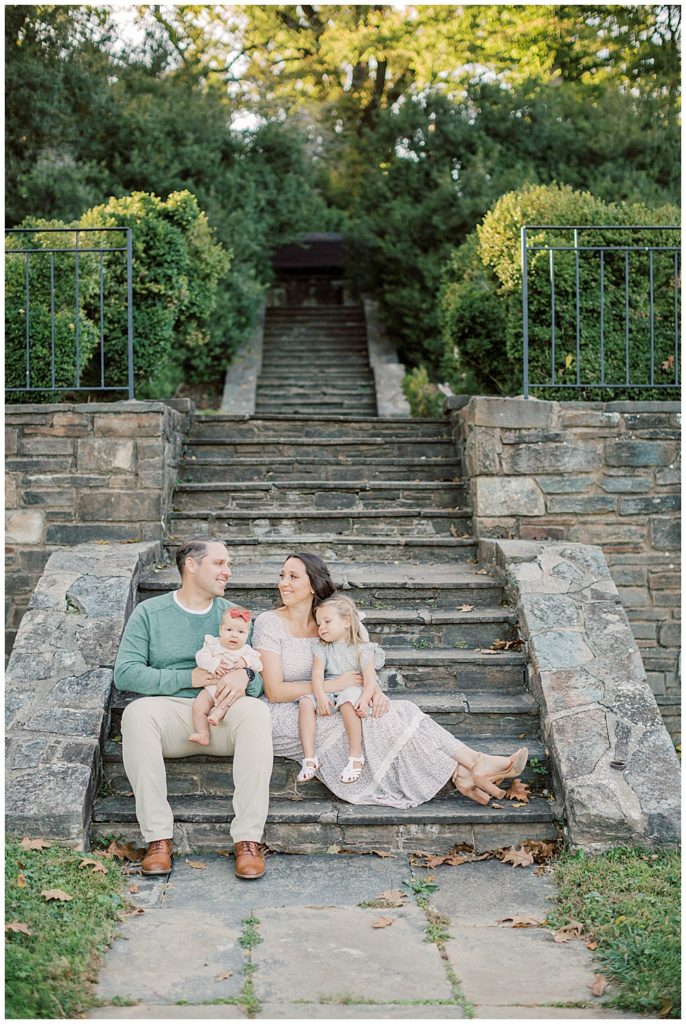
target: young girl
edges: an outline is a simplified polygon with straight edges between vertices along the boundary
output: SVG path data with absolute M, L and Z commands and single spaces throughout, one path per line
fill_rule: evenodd
M 366 634 L 354 602 L 346 596 L 334 596 L 320 603 L 315 612 L 320 640 L 313 652 L 312 685 L 313 692 L 299 699 L 299 727 L 304 756 L 298 782 L 311 781 L 319 767 L 319 760 L 315 754 L 316 721 L 315 714 L 328 717 L 334 709 L 340 711 L 349 745 L 349 759 L 340 777 L 343 783 L 352 783 L 359 780 L 365 761 L 362 749 L 362 729 L 361 720 L 368 712 L 370 700 L 376 686 L 375 660 L 380 656 L 379 667 L 383 664 L 383 653 L 376 644 L 363 642 L 362 637 Z M 333 678 L 350 671 L 361 673 L 363 686 L 351 686 L 336 694 L 326 694 L 323 685 L 325 678 Z M 333 709 L 329 699 L 334 701 Z
M 241 668 L 249 668 L 261 673 L 262 665 L 261 658 L 247 642 L 251 625 L 251 613 L 245 608 L 234 607 L 227 609 L 222 618 L 218 637 L 206 634 L 203 646 L 195 655 L 197 666 L 213 674 L 223 662 L 228 669 Z M 210 745 L 209 725 L 216 726 L 225 716 L 228 709 L 215 706 L 216 685 L 212 684 L 204 687 L 193 701 L 191 710 L 194 730 L 189 736 L 189 740 L 204 745 Z

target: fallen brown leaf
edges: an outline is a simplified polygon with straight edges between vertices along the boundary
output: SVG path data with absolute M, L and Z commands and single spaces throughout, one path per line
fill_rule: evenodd
M 94 873 L 107 873 L 106 867 L 99 861 L 94 860 L 85 858 L 80 862 L 79 867 L 86 867 L 91 866 Z
M 658 1018 L 665 1018 L 670 1017 L 673 1006 L 672 1000 L 666 998 L 661 1001 L 660 1009 L 657 1014 Z
M 13 921 L 5 924 L 5 931 L 7 932 L 22 933 L 30 936 L 32 933 L 29 928 L 25 923 Z
M 577 921 L 570 921 L 568 924 L 556 930 L 553 934 L 554 941 L 558 943 L 566 942 L 580 937 L 584 927 L 582 923 Z
M 404 906 L 403 901 L 407 899 L 407 894 L 399 890 L 384 890 L 377 898 L 398 907 Z
M 226 980 L 231 977 L 232 977 L 234 972 L 230 970 L 226 970 L 221 972 L 216 976 L 215 981 L 219 982 L 220 981 Z
M 491 808 L 499 809 L 503 809 L 503 805 L 495 801 L 493 801 L 490 805 Z
M 476 652 L 485 654 L 490 655 L 496 655 L 500 653 L 499 651 L 491 648 L 476 648 Z
M 373 849 L 369 851 L 365 851 L 377 856 L 381 858 L 390 858 L 394 857 L 394 853 L 390 851 L 379 850 L 377 849 Z
M 387 917 L 382 916 L 373 922 L 371 926 L 376 929 L 388 927 L 394 923 L 394 919 Z
M 457 609 L 457 610 L 463 612 L 471 612 L 474 608 L 474 606 L 469 604 L 464 604 Z
M 206 862 L 190 860 L 186 860 L 186 865 L 192 868 L 201 870 L 206 868 L 207 864 Z
M 483 568 L 481 569 L 476 571 L 477 576 L 478 575 L 489 575 L 489 573 L 487 569 Z
M 543 923 L 539 920 L 530 916 L 515 916 L 513 917 L 507 917 L 498 921 L 498 926 L 517 928 L 541 927 Z
M 41 838 L 31 839 L 28 837 L 24 837 L 21 842 L 21 848 L 25 850 L 42 850 L 51 847 L 52 844 Z
M 506 793 L 507 799 L 523 801 L 525 803 L 529 803 L 530 787 L 518 778 L 512 780 L 509 788 Z
M 608 982 L 605 976 L 601 974 L 597 974 L 593 984 L 591 987 L 591 993 L 593 996 L 600 997 L 604 992 L 607 987 Z
M 132 843 L 123 845 L 113 840 L 108 847 L 106 853 L 119 859 L 135 862 L 142 860 L 145 850 L 141 848 L 134 847 Z
M 526 867 L 534 863 L 533 855 L 528 850 L 512 847 L 503 849 L 503 854 L 500 859 L 504 862 L 511 863 L 513 867 L 519 866 Z
M 526 840 L 522 845 L 532 853 L 537 864 L 546 863 L 552 860 L 555 852 L 555 844 L 551 842 L 547 842 L 542 840 Z
M 586 943 L 586 947 L 590 950 L 595 950 L 598 944 L 595 940 L 590 942 Z
M 454 539 L 458 537 L 458 531 L 454 524 L 450 524 L 449 530 Z
M 40 894 L 45 898 L 46 902 L 53 900 L 66 901 L 70 901 L 73 897 L 58 889 L 50 889 L 46 890 L 42 890 Z
M 132 894 L 137 894 L 140 890 L 140 886 L 135 884 L 133 884 L 128 887 L 128 892 Z
M 26 888 L 27 883 L 26 882 L 25 876 L 22 871 L 17 875 L 17 886 L 21 889 Z

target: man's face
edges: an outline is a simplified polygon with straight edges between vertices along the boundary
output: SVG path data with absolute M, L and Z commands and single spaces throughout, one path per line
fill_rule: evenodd
M 231 560 L 227 549 L 221 542 L 209 542 L 204 558 L 198 559 L 188 559 L 186 563 L 187 570 L 195 588 L 209 597 L 223 596 L 226 585 L 231 576 Z

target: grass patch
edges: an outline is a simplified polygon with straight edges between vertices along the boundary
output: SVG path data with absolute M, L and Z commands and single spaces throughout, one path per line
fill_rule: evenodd
M 111 941 L 126 905 L 124 894 L 125 879 L 120 865 L 113 860 L 54 846 L 41 851 L 25 851 L 16 840 L 6 839 L 6 880 L 5 885 L 6 921 L 26 924 L 30 933 L 6 931 L 6 1019 L 37 1018 L 73 1018 L 86 1011 L 95 1002 L 89 993 L 95 980 L 98 957 Z M 70 901 L 46 901 L 40 891 L 58 888 L 72 897 Z M 100 861 L 105 868 L 104 873 L 79 865 L 84 858 Z
M 680 1018 L 680 853 L 674 849 L 653 853 L 638 849 L 617 848 L 605 854 L 591 857 L 580 853 L 564 853 L 555 866 L 554 877 L 559 889 L 557 907 L 547 919 L 555 928 L 573 919 L 582 922 L 588 935 L 593 937 L 598 944 L 595 954 L 599 971 L 614 983 L 619 992 L 606 1004 L 625 1011 L 674 1018 Z

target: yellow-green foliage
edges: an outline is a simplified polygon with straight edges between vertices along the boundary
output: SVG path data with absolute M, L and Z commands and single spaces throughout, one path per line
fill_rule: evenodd
M 580 233 L 580 245 L 674 245 L 676 232 L 602 231 L 600 226 L 645 225 L 678 225 L 679 209 L 668 205 L 652 209 L 639 203 L 607 203 L 588 192 L 555 184 L 547 186 L 531 186 L 502 196 L 463 246 L 454 252 L 445 269 L 439 301 L 444 335 L 446 369 L 449 380 L 463 368 L 471 369 L 484 392 L 519 393 L 522 380 L 522 299 L 521 226 L 533 224 L 564 225 L 599 225 L 597 230 Z M 597 251 L 580 255 L 579 321 L 580 325 L 580 383 L 591 387 L 581 392 L 562 391 L 556 388 L 535 391 L 539 397 L 638 397 L 629 387 L 616 392 L 597 387 L 600 380 L 600 260 Z M 544 384 L 551 380 L 551 300 L 550 257 L 548 252 L 530 252 L 528 262 L 529 308 L 529 359 L 531 383 Z M 556 252 L 554 259 L 555 301 L 555 385 L 576 383 L 576 272 L 574 252 Z M 604 366 L 606 383 L 625 381 L 625 253 L 607 251 L 604 256 Z M 646 253 L 636 250 L 629 255 L 629 375 L 633 384 L 648 384 L 650 379 L 650 332 L 649 265 Z M 654 254 L 654 383 L 665 384 L 674 381 L 674 253 Z M 529 244 L 573 245 L 573 233 L 550 231 L 529 232 Z M 640 398 L 662 398 L 663 392 L 642 391 Z

